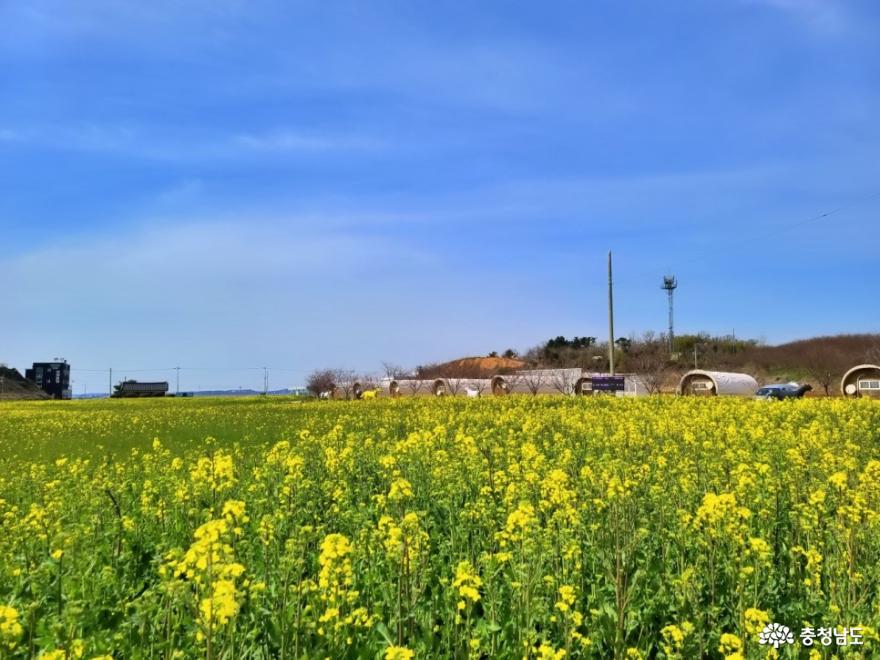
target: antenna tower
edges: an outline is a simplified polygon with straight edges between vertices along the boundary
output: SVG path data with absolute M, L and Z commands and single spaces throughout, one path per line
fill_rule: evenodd
M 669 350 L 670 354 L 674 353 L 674 335 L 673 312 L 673 294 L 678 285 L 677 280 L 675 276 L 669 275 L 671 276 L 664 276 L 661 288 L 667 291 L 668 297 L 668 334 Z

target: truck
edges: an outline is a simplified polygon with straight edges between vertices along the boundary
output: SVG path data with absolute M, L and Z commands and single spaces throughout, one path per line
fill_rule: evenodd
M 167 381 L 155 382 L 141 382 L 134 380 L 125 380 L 114 386 L 114 390 L 112 397 L 116 398 L 131 397 L 161 397 L 166 395 L 170 386 Z

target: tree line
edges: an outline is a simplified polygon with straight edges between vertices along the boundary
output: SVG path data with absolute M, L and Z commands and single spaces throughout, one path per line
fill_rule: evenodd
M 851 367 L 861 363 L 880 363 L 880 334 L 854 334 L 819 337 L 770 346 L 759 340 L 704 333 L 676 335 L 671 353 L 667 334 L 647 332 L 616 339 L 614 347 L 616 372 L 638 374 L 649 393 L 672 389 L 682 374 L 693 368 L 749 373 L 762 382 L 807 381 L 826 396 L 833 394 L 842 375 Z M 511 348 L 490 352 L 482 357 L 507 359 L 504 364 L 473 357 L 442 363 L 428 363 L 407 369 L 390 362 L 382 362 L 382 375 L 388 379 L 427 380 L 441 378 L 450 382 L 490 378 L 494 375 L 510 375 L 527 370 L 577 368 L 590 372 L 606 372 L 609 367 L 608 343 L 589 336 L 556 336 L 521 353 Z M 381 376 L 358 373 L 355 369 L 318 369 L 307 378 L 306 388 L 316 397 L 335 390 L 338 397 L 353 398 L 356 384 L 364 390 L 379 387 Z

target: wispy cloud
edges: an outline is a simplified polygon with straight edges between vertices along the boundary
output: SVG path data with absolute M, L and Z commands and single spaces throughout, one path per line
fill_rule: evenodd
M 0 129 L 0 142 L 16 142 L 21 141 L 25 138 L 21 133 L 15 130 L 9 129 Z
M 381 359 L 412 361 L 452 356 L 459 350 L 483 350 L 483 328 L 507 341 L 529 326 L 531 314 L 511 310 L 502 293 L 508 284 L 501 281 L 481 283 L 485 301 L 461 294 L 474 284 L 442 267 L 431 255 L 402 239 L 364 233 L 325 231 L 320 223 L 241 218 L 236 221 L 157 224 L 95 240 L 70 241 L 13 257 L 0 256 L 0 269 L 13 285 L 0 291 L 4 311 L 14 318 L 34 318 L 50 299 L 65 324 L 12 328 L 3 341 L 19 355 L 37 355 L 48 346 L 68 347 L 64 354 L 78 366 L 92 366 L 98 354 L 104 360 L 140 367 L 163 366 L 178 358 L 186 364 L 266 364 L 311 368 L 336 364 L 376 370 Z M 480 334 L 458 320 L 486 313 Z M 421 314 L 426 299 L 443 314 Z
M 850 26 L 852 18 L 848 13 L 845 4 L 838 0 L 744 0 L 751 4 L 762 5 L 784 13 L 812 31 L 823 35 L 837 35 L 844 31 Z
M 369 136 L 343 133 L 313 132 L 291 128 L 278 128 L 262 132 L 240 133 L 225 133 L 218 131 L 215 135 L 201 136 L 195 135 L 177 136 L 157 134 L 155 129 L 143 129 L 130 124 L 100 124 L 91 123 L 79 125 L 26 127 L 21 129 L 0 129 L 0 141 L 16 142 L 42 148 L 113 154 L 139 158 L 174 161 L 193 161 L 245 157 L 253 155 L 312 155 L 323 152 L 376 151 L 389 148 L 388 142 Z
M 385 146 L 384 141 L 366 137 L 309 133 L 290 129 L 280 129 L 262 133 L 256 133 L 236 135 L 228 142 L 231 148 L 240 147 L 246 150 L 270 152 L 310 152 L 360 150 L 378 150 Z
M 201 23 L 203 28 L 205 19 L 237 19 L 244 11 L 244 3 L 237 0 L 191 0 L 185 3 L 157 0 L 147 3 L 130 0 L 94 0 L 87 3 L 70 4 L 61 0 L 34 0 L 24 3 L 5 3 L 0 6 L 0 32 L 14 41 L 34 30 L 59 38 L 105 38 L 149 41 L 156 33 L 172 25 L 183 23 L 190 25 Z M 197 40 L 209 37 L 214 31 L 192 30 L 191 37 Z

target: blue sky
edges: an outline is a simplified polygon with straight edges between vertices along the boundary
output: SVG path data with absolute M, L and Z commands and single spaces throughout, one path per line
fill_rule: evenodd
M 817 334 L 880 330 L 877 308 L 880 116 L 880 6 L 870 1 L 752 0 L 657 2 L 293 2 L 205 0 L 151 2 L 34 0 L 0 4 L 0 360 L 24 369 L 31 361 L 63 355 L 73 363 L 76 391 L 106 389 L 106 366 L 131 377 L 172 375 L 138 370 L 183 365 L 182 388 L 262 386 L 262 371 L 242 368 L 270 365 L 272 386 L 297 385 L 309 369 L 326 365 L 377 371 L 381 359 L 409 365 L 511 347 L 526 348 L 556 334 L 605 335 L 604 267 L 607 250 L 615 250 L 617 330 L 624 335 L 665 328 L 664 272 L 677 274 L 677 331 L 731 332 L 775 342 Z

